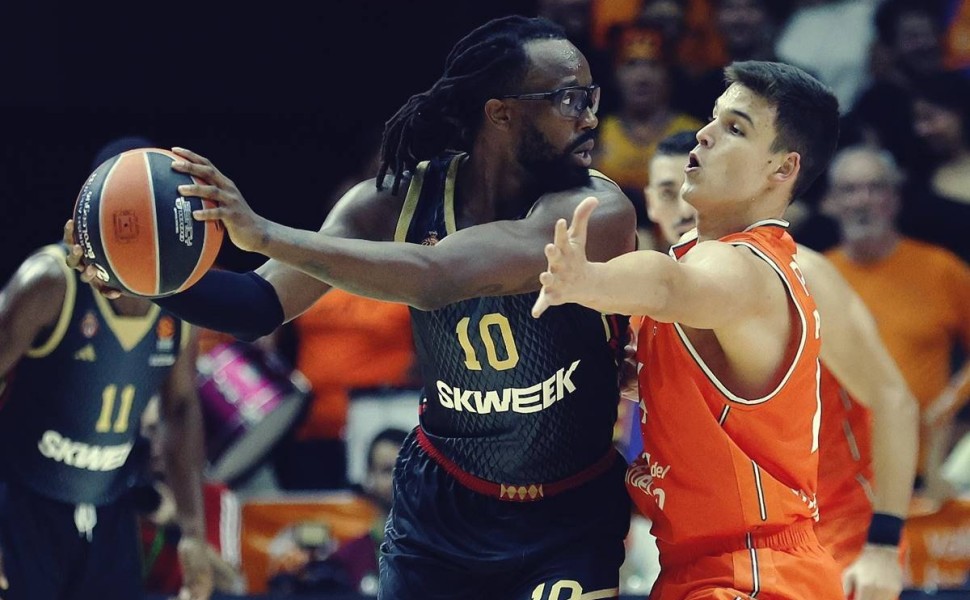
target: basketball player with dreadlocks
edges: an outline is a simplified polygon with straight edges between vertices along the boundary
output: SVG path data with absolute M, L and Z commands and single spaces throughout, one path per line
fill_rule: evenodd
M 574 305 L 559 307 L 537 321 L 529 315 L 539 288 L 537 275 L 545 265 L 543 246 L 558 219 L 568 217 L 583 199 L 594 194 L 601 201 L 589 253 L 603 261 L 635 249 L 635 211 L 631 202 L 614 183 L 589 169 L 600 92 L 583 54 L 548 20 L 511 16 L 488 22 L 458 42 L 447 58 L 444 75 L 427 91 L 413 96 L 385 125 L 380 173 L 348 191 L 317 232 L 299 231 L 270 222 L 253 213 L 234 184 L 206 159 L 183 148 L 175 150 L 184 160 L 173 166 L 206 182 L 182 187 L 181 193 L 213 199 L 219 206 L 196 214 L 198 220 L 222 219 L 235 245 L 273 259 L 250 274 L 211 272 L 193 289 L 157 302 L 189 321 L 247 338 L 260 337 L 301 313 L 332 285 L 363 295 L 410 305 L 426 393 L 420 407 L 420 423 L 405 443 L 395 471 L 395 496 L 382 551 L 381 597 L 394 600 L 615 598 L 630 510 L 623 483 L 625 465 L 611 444 L 618 399 L 618 376 L 627 320 Z

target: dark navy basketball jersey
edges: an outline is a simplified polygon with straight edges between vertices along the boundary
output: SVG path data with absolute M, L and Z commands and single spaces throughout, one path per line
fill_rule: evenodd
M 0 410 L 0 459 L 3 476 L 21 483 L 41 495 L 68 503 L 106 504 L 119 496 L 127 485 L 128 473 L 126 462 L 140 428 L 140 418 L 150 398 L 158 392 L 188 337 L 185 324 L 153 304 L 145 317 L 116 316 L 109 301 L 81 281 L 64 263 L 65 249 L 57 244 L 42 249 L 63 264 L 68 284 L 61 314 L 53 330 L 42 335 L 9 375 Z
M 434 446 L 461 469 L 481 479 L 504 484 L 530 484 L 561 480 L 586 469 L 610 451 L 618 401 L 618 367 L 627 330 L 627 318 L 603 314 L 574 304 L 550 308 L 539 320 L 530 315 L 538 292 L 511 296 L 472 298 L 431 311 L 411 310 L 415 342 L 425 384 L 420 424 Z M 457 170 L 465 155 L 448 155 L 419 165 L 412 179 L 396 232 L 395 240 L 432 245 L 456 230 L 454 194 Z

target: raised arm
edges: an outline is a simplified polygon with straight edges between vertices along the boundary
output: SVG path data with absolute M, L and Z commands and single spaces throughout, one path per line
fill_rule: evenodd
M 653 250 L 631 252 L 605 262 L 595 262 L 595 258 L 586 254 L 587 229 L 597 227 L 589 218 L 598 204 L 595 198 L 588 198 L 576 210 L 570 227 L 563 218 L 556 224 L 554 242 L 546 247 L 549 269 L 540 276 L 543 288 L 533 313 L 537 317 L 550 305 L 574 302 L 605 312 L 649 316 L 659 321 L 680 323 L 694 328 L 716 330 L 736 327 L 771 312 L 771 307 L 786 307 L 783 287 L 769 265 L 746 250 L 720 242 L 702 242 L 680 262 Z
M 872 436 L 875 480 L 874 519 L 870 532 L 871 541 L 856 562 L 848 568 L 844 577 L 847 590 L 855 590 L 856 597 L 896 598 L 902 586 L 902 574 L 898 559 L 898 550 L 892 539 L 885 539 L 883 528 L 894 523 L 901 524 L 908 512 L 916 469 L 919 440 L 919 412 L 917 402 L 881 340 L 874 320 L 862 301 L 832 265 L 818 253 L 800 246 L 797 259 L 820 313 L 822 338 L 821 360 L 850 394 L 871 410 L 873 418 Z
M 352 221 L 345 213 L 353 209 L 360 216 L 362 205 L 373 205 L 385 226 L 395 226 L 398 212 L 379 207 L 378 201 L 388 200 L 362 183 L 351 191 L 319 233 L 294 229 L 262 219 L 251 210 L 234 185 L 204 158 L 178 149 L 179 153 L 193 160 L 175 167 L 205 180 L 210 184 L 182 186 L 181 192 L 208 198 L 218 203 L 219 207 L 196 212 L 196 219 L 221 219 L 235 244 L 245 250 L 259 252 L 325 282 L 356 294 L 428 309 L 476 296 L 520 293 L 539 290 L 537 276 L 544 266 L 543 246 L 558 219 L 568 216 L 586 193 L 600 194 L 603 206 L 594 223 L 599 232 L 591 246 L 591 255 L 602 261 L 633 249 L 635 241 L 635 213 L 629 200 L 615 185 L 596 178 L 584 193 L 564 192 L 543 196 L 525 219 L 501 220 L 468 227 L 450 235 L 434 246 L 380 242 L 390 236 L 357 236 L 365 239 L 349 239 L 341 225 Z
M 279 261 L 269 260 L 255 271 L 241 273 L 212 269 L 199 282 L 184 292 L 154 301 L 184 320 L 199 326 L 229 334 L 251 342 L 270 333 L 280 325 L 300 315 L 330 289 L 330 285 Z M 357 186 L 342 198 L 323 224 L 320 231 L 338 237 L 373 239 L 392 239 L 395 222 L 394 211 L 399 210 L 401 201 L 387 193 L 378 192 L 371 179 Z M 67 221 L 64 232 L 64 242 L 72 246 L 72 252 L 68 257 L 68 265 L 81 271 L 81 280 L 99 287 L 107 297 L 117 297 L 121 292 L 102 287 L 96 277 L 96 270 L 83 262 L 81 248 L 73 242 L 73 222 Z M 210 188 L 227 197 L 242 197 L 233 183 L 212 167 L 214 185 Z

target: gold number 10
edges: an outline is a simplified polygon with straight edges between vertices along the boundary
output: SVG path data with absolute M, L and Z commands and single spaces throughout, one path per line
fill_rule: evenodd
M 112 431 L 116 433 L 122 433 L 127 431 L 131 409 L 135 394 L 135 385 L 127 385 L 122 389 L 120 397 L 121 403 L 112 428 L 112 418 L 114 411 L 114 405 L 117 394 L 117 385 L 111 384 L 104 388 L 102 395 L 102 408 L 95 428 L 97 432 L 102 433 Z
M 479 323 L 479 334 L 484 344 L 489 365 L 496 370 L 506 370 L 515 367 L 519 359 L 517 349 L 508 319 L 503 315 L 496 313 L 490 313 L 483 316 Z M 470 317 L 464 317 L 458 322 L 456 330 L 459 342 L 465 354 L 465 365 L 470 370 L 482 370 L 482 366 L 477 357 L 469 336 Z M 499 359 L 495 342 L 492 337 L 491 327 L 497 327 L 499 331 L 506 350 L 507 357 Z

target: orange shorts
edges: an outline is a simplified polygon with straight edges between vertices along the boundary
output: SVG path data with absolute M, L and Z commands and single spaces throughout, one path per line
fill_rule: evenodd
M 829 554 L 824 550 L 814 534 L 812 521 L 806 521 L 769 535 L 752 537 L 748 547 L 732 550 L 718 550 L 725 547 L 725 542 L 674 548 L 667 551 L 661 546 L 661 573 L 650 595 L 650 600 L 748 600 L 752 598 L 779 600 L 844 600 L 838 568 Z
M 823 517 L 816 525 L 815 531 L 819 541 L 825 549 L 834 558 L 840 573 L 844 572 L 858 557 L 867 541 L 869 524 L 871 519 L 872 510 L 861 510 L 857 516 L 840 516 L 827 520 Z M 899 561 L 901 566 L 905 566 L 906 553 L 908 546 L 904 537 L 900 542 Z
M 815 530 L 820 543 L 832 556 L 836 562 L 840 573 L 846 569 L 858 556 L 867 540 L 868 530 L 872 510 L 867 511 L 863 510 L 856 516 L 843 516 L 827 519 L 823 514 Z

